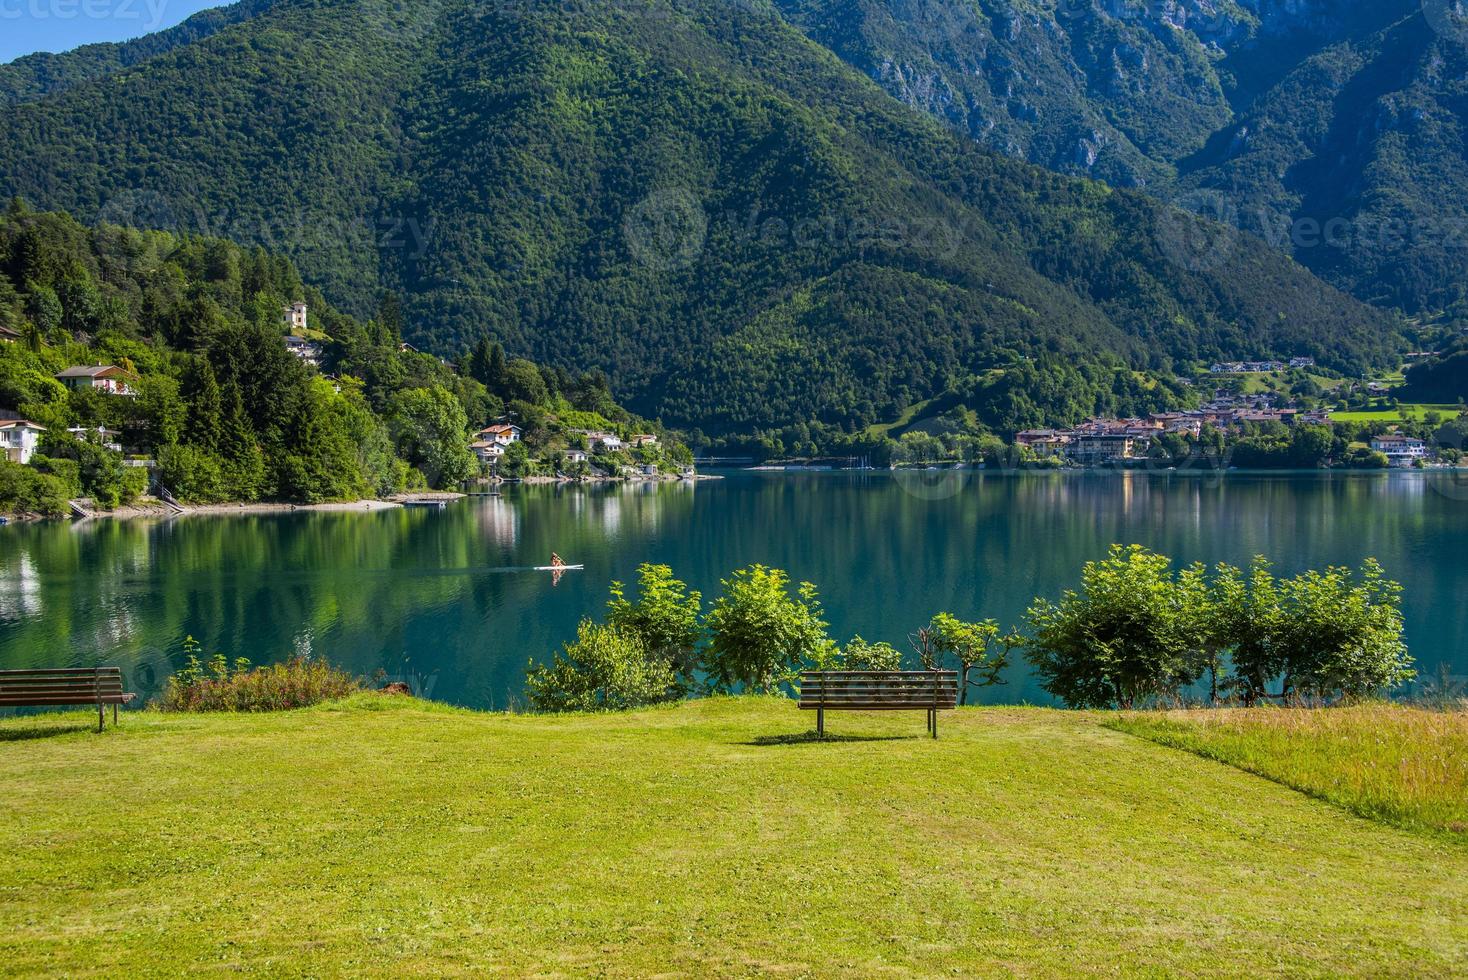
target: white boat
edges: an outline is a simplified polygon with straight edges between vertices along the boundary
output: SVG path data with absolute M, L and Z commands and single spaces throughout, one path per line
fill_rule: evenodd
M 561 566 L 539 566 L 534 569 L 537 571 L 548 571 L 552 572 L 561 571 L 584 570 L 586 565 L 563 565 Z

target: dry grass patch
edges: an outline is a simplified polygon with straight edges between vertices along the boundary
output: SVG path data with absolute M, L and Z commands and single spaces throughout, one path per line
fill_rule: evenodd
M 1344 708 L 1199 710 L 1124 714 L 1110 724 L 1116 729 L 1226 763 L 1276 781 L 1348 809 L 1357 814 L 1407 828 L 1445 832 L 1468 841 L 1468 709 L 1437 711 L 1392 704 L 1374 704 Z

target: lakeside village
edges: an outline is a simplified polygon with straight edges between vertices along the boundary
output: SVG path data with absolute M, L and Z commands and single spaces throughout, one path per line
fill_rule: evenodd
M 548 430 L 526 439 L 526 429 L 505 416 L 474 432 L 469 447 L 480 466 L 480 481 L 528 480 L 563 481 L 695 478 L 691 455 L 682 446 L 664 447 L 659 434 L 648 432 L 619 433 L 600 428 L 578 428 L 550 415 L 542 419 Z M 299 359 L 320 372 L 326 349 L 310 336 L 307 303 L 299 301 L 284 308 L 286 349 Z M 419 354 L 411 344 L 400 343 L 400 353 Z M 451 371 L 455 366 L 444 358 L 439 362 Z M 342 379 L 326 375 L 336 386 Z
M 161 457 L 148 451 L 147 440 L 155 428 L 147 418 L 148 383 L 128 361 L 75 365 L 48 376 L 71 399 L 93 407 L 84 414 L 94 421 L 65 427 L 66 439 L 60 437 L 61 426 L 43 424 L 14 409 L 0 408 L 0 464 L 16 464 L 61 479 L 69 491 L 39 506 L 25 488 L 0 486 L 0 514 L 91 517 L 95 512 L 116 512 L 151 493 L 157 498 L 134 509 L 186 509 L 171 492 Z M 599 412 L 566 407 L 559 411 L 521 400 L 487 423 L 450 432 L 432 452 L 464 455 L 465 465 L 456 469 L 452 484 L 431 483 L 440 490 L 511 481 L 546 482 L 696 480 L 692 452 L 680 440 L 632 417 L 623 425 Z M 346 388 L 362 389 L 362 379 L 328 373 L 330 336 L 311 329 L 307 303 L 298 301 L 283 307 L 283 348 L 341 395 Z M 461 365 L 416 351 L 411 345 L 395 341 L 396 354 L 408 362 L 420 359 L 435 370 L 459 375 Z M 386 499 L 410 502 L 424 499 L 429 486 L 408 483 Z M 26 338 L 18 331 L 0 324 L 0 347 L 25 344 Z M 184 504 L 227 503 L 180 492 Z M 505 361 L 499 369 L 514 375 L 517 362 Z M 112 474 L 107 480 L 87 479 L 99 472 Z M 66 457 L 53 458 L 58 446 L 65 446 Z M 98 417 L 123 421 L 95 424 Z
M 915 427 L 900 438 L 892 459 L 892 469 L 973 464 L 986 467 L 1027 466 L 1042 468 L 1130 468 L 1204 466 L 1211 468 L 1272 469 L 1305 468 L 1402 469 L 1460 465 L 1468 438 L 1468 415 L 1462 406 L 1399 405 L 1388 381 L 1353 381 L 1322 376 L 1313 358 L 1215 363 L 1198 381 L 1182 381 L 1186 386 L 1212 390 L 1201 406 L 1128 418 L 1092 418 L 1073 426 L 1017 431 L 1010 445 L 946 439 L 942 433 Z M 1433 354 L 1412 354 L 1408 363 L 1430 359 Z

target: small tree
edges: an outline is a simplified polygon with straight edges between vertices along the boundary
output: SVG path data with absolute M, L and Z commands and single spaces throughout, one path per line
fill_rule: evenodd
M 1400 606 L 1402 586 L 1386 578 L 1381 565 L 1369 558 L 1357 575 L 1346 568 L 1331 568 L 1322 573 L 1312 571 L 1280 584 L 1283 612 L 1277 628 L 1277 648 L 1284 651 L 1283 696 L 1306 694 L 1321 697 L 1364 698 L 1398 686 L 1416 677 L 1403 637 L 1404 627 Z
M 1195 682 L 1201 674 L 1193 650 L 1196 638 L 1184 620 L 1181 598 L 1167 558 L 1137 546 L 1126 548 L 1115 546 L 1106 560 L 1088 563 L 1083 570 L 1081 592 L 1067 592 L 1059 604 L 1038 600 L 1027 613 L 1033 634 L 1026 656 L 1041 678 L 1043 688 L 1073 707 L 1093 708 L 1118 707 L 1131 708 L 1144 698 L 1176 692 L 1179 687 Z
M 697 651 L 700 635 L 701 594 L 674 577 L 671 568 L 665 565 L 644 564 L 639 567 L 639 596 L 635 602 L 627 600 L 622 582 L 612 582 L 607 621 L 609 625 L 638 636 L 652 653 L 664 659 L 688 686 L 699 666 Z
M 803 583 L 793 595 L 788 574 L 759 564 L 737 572 L 722 584 L 724 590 L 705 620 L 709 639 L 707 666 L 715 687 L 726 691 L 739 684 L 768 693 L 804 662 L 819 663 L 828 654 L 831 645 L 815 585 Z
M 579 627 L 577 639 L 565 646 L 549 665 L 532 666 L 527 676 L 526 689 L 530 703 L 536 710 L 550 712 L 626 710 L 675 699 L 674 675 L 666 660 L 650 651 L 636 633 L 584 619 Z
M 925 627 L 919 630 L 910 639 L 925 668 L 931 670 L 944 669 L 951 663 L 958 669 L 960 705 L 966 705 L 970 685 L 976 683 L 980 687 L 1002 684 L 1001 672 L 1009 666 L 1009 656 L 1013 643 L 1001 643 L 993 649 L 1000 636 L 1000 628 L 994 620 L 972 623 L 960 621 L 949 613 L 940 613 Z

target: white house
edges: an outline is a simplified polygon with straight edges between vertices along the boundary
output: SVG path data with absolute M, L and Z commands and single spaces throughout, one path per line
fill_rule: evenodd
M 655 446 L 658 442 L 658 436 L 651 434 L 636 434 L 631 436 L 629 441 L 635 447 L 639 448 L 647 446 Z
M 109 394 L 131 396 L 137 394 L 128 384 L 130 374 L 119 367 L 109 365 L 71 367 L 57 375 L 56 379 L 71 390 L 81 390 L 89 388 Z
M 1374 437 L 1370 444 L 1372 450 L 1384 454 L 1392 467 L 1409 467 L 1420 461 L 1426 460 L 1430 455 L 1430 451 L 1423 440 L 1395 434 Z
M 0 323 L 0 342 L 7 343 L 13 343 L 22 339 L 22 335 L 17 331 Z
M 72 427 L 66 431 L 75 438 L 94 442 L 112 451 L 122 453 L 121 434 L 122 433 L 99 426 L 94 428 Z
M 289 330 L 307 331 L 308 327 L 307 304 L 302 301 L 298 301 L 283 308 L 284 321 Z
M 566 451 L 564 458 L 567 463 L 576 464 L 588 462 L 589 456 L 587 452 L 583 450 L 574 448 Z
M 482 440 L 471 443 L 470 448 L 482 464 L 491 464 L 506 455 L 504 446 L 496 442 L 488 440 Z
M 44 427 L 26 420 L 0 420 L 0 452 L 6 460 L 24 465 L 29 463 L 37 448 L 40 436 L 46 431 Z
M 521 440 L 522 430 L 517 426 L 506 424 L 496 424 L 481 430 L 477 435 L 481 441 L 492 442 L 502 447 L 506 447 Z
M 593 448 L 600 446 L 611 451 L 617 451 L 625 448 L 625 443 L 616 435 L 604 432 L 584 432 L 589 445 Z
M 322 346 L 305 338 L 293 336 L 285 336 L 284 341 L 287 350 L 299 359 L 312 366 L 319 368 L 323 352 Z

